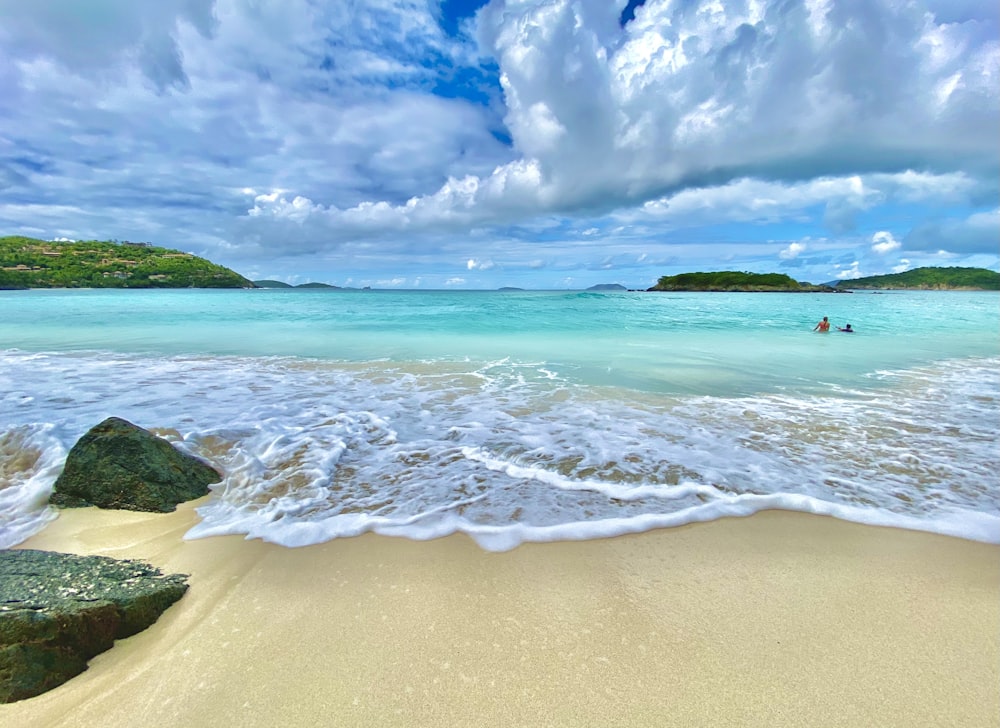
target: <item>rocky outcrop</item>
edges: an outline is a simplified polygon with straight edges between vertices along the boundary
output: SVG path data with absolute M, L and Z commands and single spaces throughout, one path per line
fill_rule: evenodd
M 112 416 L 88 431 L 69 452 L 63 472 L 56 481 L 50 503 L 65 507 L 97 506 L 101 508 L 159 512 L 174 511 L 177 504 L 206 495 L 210 484 L 220 481 L 219 473 L 202 461 L 179 451 L 165 440 L 123 419 Z
M 165 576 L 156 568 L 139 561 L 124 561 L 98 556 L 81 556 L 33 550 L 0 550 L 0 702 L 8 703 L 34 696 L 53 688 L 85 670 L 89 659 L 110 648 L 115 640 L 133 635 L 154 623 L 164 610 L 180 598 L 188 588 L 183 574 Z

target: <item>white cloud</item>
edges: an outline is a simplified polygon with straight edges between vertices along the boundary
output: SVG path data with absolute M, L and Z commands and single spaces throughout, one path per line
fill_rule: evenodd
M 872 241 L 871 250 L 878 254 L 883 255 L 895 251 L 901 248 L 901 243 L 895 239 L 891 233 L 887 231 L 878 231 L 872 237 Z
M 863 277 L 863 275 L 860 271 L 860 265 L 859 261 L 854 261 L 850 266 L 842 270 L 838 270 L 836 277 L 842 280 L 855 279 Z
M 900 262 L 891 269 L 893 273 L 899 273 L 904 272 L 910 269 L 911 265 L 909 259 L 900 259 Z
M 783 260 L 789 260 L 794 259 L 801 253 L 807 249 L 807 245 L 803 243 L 793 242 L 786 248 L 779 252 L 779 258 Z
M 492 260 L 478 260 L 473 258 L 468 260 L 466 265 L 468 270 L 477 270 L 484 271 L 492 269 L 495 265 Z
M 460 286 L 466 284 L 466 279 L 461 277 L 452 277 L 445 280 L 445 285 L 450 286 Z

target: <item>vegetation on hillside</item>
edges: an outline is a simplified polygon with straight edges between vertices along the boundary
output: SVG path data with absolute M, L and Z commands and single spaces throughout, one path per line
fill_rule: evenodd
M 257 280 L 253 281 L 256 288 L 292 288 L 293 286 L 287 283 L 275 280 L 267 279 Z
M 900 273 L 846 280 L 838 283 L 837 287 L 842 289 L 929 290 L 1000 290 L 1000 273 L 988 269 L 967 267 L 923 267 Z
M 103 241 L 51 242 L 25 237 L 0 237 L 0 288 L 188 288 L 253 288 L 252 282 L 229 269 L 188 253 L 141 243 Z
M 660 277 L 656 285 L 647 290 L 654 291 L 705 291 L 800 292 L 834 290 L 826 286 L 816 286 L 806 283 L 800 283 L 784 274 L 771 273 L 767 274 L 757 274 L 745 272 L 724 271 L 720 272 L 699 272 Z

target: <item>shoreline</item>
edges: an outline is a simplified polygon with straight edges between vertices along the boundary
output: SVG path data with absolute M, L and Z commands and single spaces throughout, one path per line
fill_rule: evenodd
M 422 543 L 370 534 L 294 549 L 228 536 L 183 541 L 182 536 L 196 521 L 196 500 L 169 514 L 71 509 L 18 547 L 147 560 L 167 573 L 190 573 L 188 593 L 148 629 L 95 658 L 86 672 L 44 695 L 0 707 L 0 720 L 11 725 L 36 726 L 510 725 L 1000 726 L 1000 547 L 925 533 L 853 524 L 822 516 L 776 511 L 602 540 L 528 544 L 506 553 L 485 552 L 461 534 Z

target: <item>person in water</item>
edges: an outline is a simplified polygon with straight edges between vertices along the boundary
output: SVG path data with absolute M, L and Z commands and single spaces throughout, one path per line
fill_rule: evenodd
M 830 324 L 828 320 L 828 317 L 824 316 L 822 320 L 814 327 L 813 331 L 818 331 L 822 333 L 829 332 L 830 328 Z
M 847 323 L 844 328 L 838 327 L 837 326 L 838 331 L 849 333 L 854 333 L 854 331 L 850 323 Z

